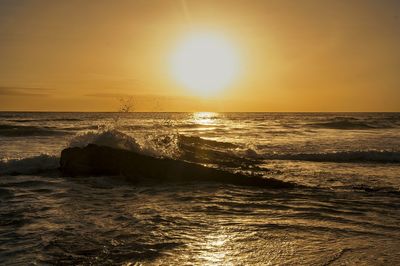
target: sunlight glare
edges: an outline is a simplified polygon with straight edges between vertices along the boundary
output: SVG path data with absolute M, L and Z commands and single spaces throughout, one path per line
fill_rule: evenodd
M 172 76 L 180 83 L 192 91 L 196 95 L 204 97 L 209 97 L 219 93 L 230 84 L 231 84 L 238 74 L 239 66 L 239 62 L 237 54 L 231 43 L 221 36 L 217 34 L 208 32 L 196 32 L 188 35 L 182 40 L 172 55 L 171 64 Z

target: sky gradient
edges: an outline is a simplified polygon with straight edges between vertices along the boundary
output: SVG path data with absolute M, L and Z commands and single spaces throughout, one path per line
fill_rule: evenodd
M 130 96 L 134 97 L 135 111 L 400 111 L 400 1 L 341 0 L 329 1 L 310 0 L 248 1 L 166 0 L 106 1 L 0 0 L 0 111 L 118 111 L 119 98 Z M 171 77 L 168 60 L 178 41 L 184 34 L 203 29 L 214 31 L 228 38 L 237 49 L 241 60 L 241 73 L 235 81 L 216 97 L 208 99 L 199 98 Z

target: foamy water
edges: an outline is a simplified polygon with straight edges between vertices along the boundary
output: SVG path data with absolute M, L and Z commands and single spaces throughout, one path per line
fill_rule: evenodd
M 400 263 L 400 113 L 329 114 L 239 113 L 224 114 L 204 113 L 144 113 L 122 114 L 96 113 L 0 113 L 0 235 L 0 263 L 101 264 L 123 264 L 139 262 L 146 264 L 302 264 L 325 265 L 356 264 L 379 265 Z M 60 175 L 57 170 L 60 151 L 67 146 L 84 146 L 91 143 L 130 150 L 157 157 L 169 157 L 198 163 L 225 170 L 257 174 L 299 184 L 302 188 L 276 190 L 211 184 L 151 184 L 133 185 L 118 177 L 98 177 L 72 178 Z

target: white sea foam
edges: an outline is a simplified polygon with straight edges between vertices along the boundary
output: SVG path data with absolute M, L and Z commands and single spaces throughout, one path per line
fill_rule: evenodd
M 33 174 L 38 173 L 49 170 L 57 169 L 59 166 L 59 157 L 45 154 L 41 154 L 41 155 L 30 157 L 18 159 L 4 159 L 0 160 L 0 175 L 13 174 Z
M 105 129 L 107 130 L 93 131 L 89 131 L 76 135 L 70 142 L 68 146 L 71 147 L 84 147 L 89 144 L 93 144 L 131 151 L 146 155 L 160 157 L 160 156 L 173 157 L 177 150 L 177 137 L 173 134 L 165 134 L 149 135 L 133 137 L 115 129 Z
M 95 144 L 101 146 L 105 146 L 120 149 L 128 150 L 132 151 L 141 152 L 142 150 L 140 146 L 134 138 L 128 135 L 114 129 L 110 130 L 98 131 L 88 131 L 77 135 L 69 142 L 69 147 L 84 147 L 90 144 Z
M 148 135 L 140 139 L 140 143 L 133 137 L 114 129 L 107 129 L 109 130 L 93 131 L 88 131 L 77 135 L 70 140 L 68 147 L 84 147 L 90 144 L 95 144 L 100 146 L 104 146 L 131 151 L 146 155 L 158 157 L 173 157 L 177 148 L 177 137 L 173 135 Z M 37 156 L 15 159 L 0 159 L 0 175 L 13 174 L 34 174 L 49 170 L 57 169 L 59 166 L 59 157 L 45 154 L 42 154 Z

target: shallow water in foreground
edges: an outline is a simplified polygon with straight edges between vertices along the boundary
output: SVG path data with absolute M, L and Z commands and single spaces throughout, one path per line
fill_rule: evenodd
M 135 261 L 159 264 L 179 264 L 185 262 L 197 264 L 288 264 L 339 265 L 343 263 L 360 264 L 399 264 L 400 232 L 399 228 L 400 198 L 386 193 L 357 192 L 353 193 L 316 189 L 273 190 L 210 184 L 178 184 L 162 185 L 150 184 L 135 187 L 125 181 L 108 178 L 81 178 L 73 179 L 57 177 L 15 176 L 1 180 L 3 206 L 1 212 L 1 245 L 2 263 L 16 263 L 21 265 L 31 262 L 58 264 L 80 264 L 99 263 L 122 264 Z
M 400 199 L 398 195 L 388 195 L 384 193 L 358 192 L 353 193 L 311 189 L 275 190 L 236 187 L 208 184 L 143 185 L 139 187 L 107 177 L 101 178 L 81 178 L 73 179 L 57 177 L 15 176 L 1 180 L 2 193 L 1 226 L 1 245 L 2 263 L 14 263 L 23 265 L 31 262 L 57 264 L 122 264 L 130 262 L 139 262 L 159 264 L 179 264 L 183 262 L 198 264 L 287 264 L 338 265 L 345 263 L 370 265 L 399 263 L 400 231 L 399 221 L 400 213 Z
M 278 264 L 335 265 L 351 264 L 364 265 L 400 265 L 400 130 L 400 114 L 127 114 L 120 118 L 119 130 L 134 137 L 147 152 L 159 151 L 163 155 L 196 162 L 231 171 L 253 172 L 282 180 L 294 182 L 306 187 L 276 190 L 204 183 L 172 184 L 156 184 L 152 183 L 132 184 L 120 177 L 62 177 L 53 167 L 57 164 L 59 151 L 70 141 L 77 134 L 111 121 L 114 114 L 40 114 L 2 113 L 0 129 L 1 161 L 0 170 L 0 264 L 84 264 L 105 264 L 126 265 L 137 262 L 145 264 L 274 265 Z M 34 157 L 46 152 L 52 156 Z

